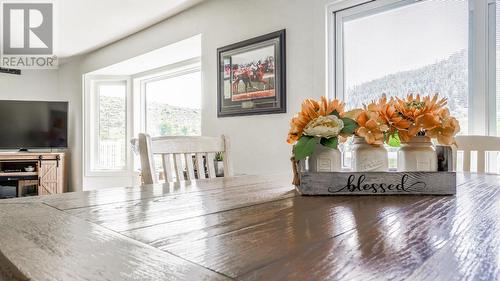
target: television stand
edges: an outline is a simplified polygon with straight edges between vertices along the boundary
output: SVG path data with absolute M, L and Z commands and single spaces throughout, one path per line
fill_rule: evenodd
M 66 156 L 64 152 L 0 152 L 0 190 L 0 197 L 6 197 L 25 196 L 27 188 L 31 191 L 36 190 L 35 194 L 32 192 L 28 195 L 45 195 L 62 193 L 67 191 L 66 176 Z M 32 169 L 28 169 L 31 165 Z

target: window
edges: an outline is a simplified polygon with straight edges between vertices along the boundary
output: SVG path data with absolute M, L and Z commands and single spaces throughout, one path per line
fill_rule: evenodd
M 134 168 L 139 167 L 139 158 L 133 152 L 130 140 L 142 132 L 146 132 L 152 136 L 166 136 L 201 135 L 201 81 L 200 58 L 195 58 L 137 74 L 124 76 L 104 75 L 93 74 L 85 76 L 85 176 L 90 177 L 99 176 L 133 176 Z
M 158 71 L 149 72 L 144 75 L 136 75 L 134 81 L 135 89 L 138 91 L 134 93 L 136 100 L 136 104 L 142 104 L 134 117 L 140 124 L 136 133 L 145 132 L 154 137 L 159 136 L 197 136 L 201 135 L 201 70 L 199 58 L 187 61 L 172 66 L 168 66 Z M 155 159 L 155 165 L 160 174 L 162 174 L 162 160 L 160 156 L 156 154 Z M 139 158 L 135 156 L 134 163 L 134 168 L 140 168 Z
M 462 126 L 462 132 L 467 132 L 468 120 L 468 6 L 466 1 L 450 0 L 446 1 L 397 1 L 388 5 L 383 5 L 378 1 L 363 5 L 336 13 L 336 27 L 337 67 L 336 88 L 338 96 L 343 98 L 352 107 L 360 107 L 368 101 L 378 99 L 382 93 L 402 97 L 411 92 L 425 94 L 438 93 L 448 99 L 451 112 L 459 119 Z
M 448 99 L 448 104 L 452 113 L 460 120 L 461 134 L 500 135 L 500 25 L 498 0 L 390 0 L 380 1 L 358 0 L 356 6 L 349 7 L 346 3 L 331 4 L 328 8 L 328 46 L 328 87 L 330 96 L 345 100 L 350 106 L 359 107 L 365 102 L 377 99 L 384 93 L 393 96 L 403 96 L 410 92 L 425 94 L 439 93 Z M 487 169 L 491 172 L 499 172 L 499 153 L 490 153 Z M 396 152 L 389 150 L 389 157 L 394 159 L 389 163 L 395 163 Z M 346 151 L 347 159 L 350 151 Z
M 95 154 L 96 158 L 94 169 L 99 170 L 123 170 L 126 166 L 126 130 L 127 132 L 126 119 L 127 108 L 126 103 L 126 82 L 117 82 L 113 83 L 109 82 L 107 83 L 101 83 L 97 84 L 98 105 L 97 118 L 97 133 Z
M 201 135 L 201 75 L 200 71 L 197 67 L 196 69 L 176 74 L 156 77 L 144 81 L 143 85 L 145 105 L 145 122 L 146 132 L 152 136 L 186 136 Z
M 129 154 L 130 146 L 128 141 L 130 138 L 130 123 L 128 118 L 130 109 L 129 86 L 129 80 L 124 77 L 100 77 L 89 80 L 90 88 L 88 94 L 86 94 L 85 111 L 87 121 L 85 126 L 86 148 L 86 173 L 96 175 L 103 172 L 107 173 L 112 172 L 121 172 L 128 171 L 130 167 L 130 158 Z
M 468 8 L 467 1 L 451 0 L 447 1 L 412 1 L 372 2 L 334 13 L 335 71 L 335 95 L 343 100 L 351 107 L 362 107 L 364 103 L 377 99 L 384 93 L 390 96 L 404 97 L 409 93 L 431 94 L 435 92 L 447 98 L 450 109 L 460 122 L 462 133 L 468 131 L 468 29 Z M 397 148 L 389 148 L 389 168 L 396 168 L 397 158 Z M 346 146 L 344 164 L 350 163 L 350 146 Z

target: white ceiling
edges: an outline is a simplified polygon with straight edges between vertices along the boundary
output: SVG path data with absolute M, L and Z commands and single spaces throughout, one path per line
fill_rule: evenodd
M 82 54 L 99 48 L 123 38 L 161 21 L 186 9 L 204 0 L 54 0 L 55 54 L 61 58 Z

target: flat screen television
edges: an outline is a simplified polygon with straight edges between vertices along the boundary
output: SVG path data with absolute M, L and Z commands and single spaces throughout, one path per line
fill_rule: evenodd
M 68 110 L 68 102 L 29 101 L 0 100 L 0 149 L 22 149 L 67 148 L 67 140 L 68 132 L 67 128 Z

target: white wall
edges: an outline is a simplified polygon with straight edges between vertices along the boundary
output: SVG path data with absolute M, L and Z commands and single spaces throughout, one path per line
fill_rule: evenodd
M 81 83 L 81 75 L 142 54 L 200 33 L 202 34 L 202 75 L 203 79 L 202 124 L 203 134 L 213 136 L 224 134 L 231 136 L 235 173 L 258 174 L 290 171 L 290 164 L 289 160 L 291 148 L 285 141 L 291 117 L 299 110 L 301 101 L 306 98 L 318 98 L 325 93 L 325 69 L 326 65 L 325 50 L 325 4 L 328 0 L 311 1 L 307 0 L 209 0 L 180 14 L 129 37 L 87 55 L 80 60 L 70 62 L 61 68 L 59 82 L 61 90 L 76 102 L 82 92 Z M 278 30 L 287 29 L 287 114 L 281 114 L 242 117 L 216 118 L 217 73 L 216 48 Z M 83 180 L 85 188 L 95 188 L 100 186 L 123 185 L 118 179 L 85 179 L 82 175 L 83 162 L 81 136 L 74 143 L 74 157 L 78 158 L 74 163 L 79 166 L 73 168 L 75 178 Z M 74 129 L 81 135 L 82 121 L 81 105 L 79 118 L 75 118 Z M 79 106 L 74 106 L 76 112 Z
M 58 70 L 22 70 L 22 75 L 13 75 L 0 73 L 0 99 L 27 100 L 39 100 L 62 101 L 66 101 L 66 97 L 58 91 Z
M 83 154 L 82 150 L 83 145 L 82 138 L 83 131 L 82 112 L 82 95 L 81 91 L 82 87 L 82 83 L 80 66 L 80 62 L 79 58 L 74 58 L 72 63 L 60 64 L 58 74 L 58 82 L 57 89 L 61 96 L 64 96 L 69 103 L 69 109 L 68 126 L 69 130 L 68 134 L 69 158 L 69 168 L 67 172 L 68 179 L 68 190 L 73 191 L 77 191 L 82 190 L 82 180 Z

